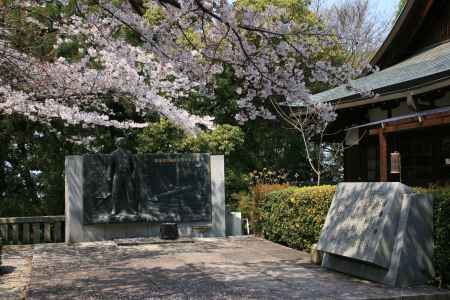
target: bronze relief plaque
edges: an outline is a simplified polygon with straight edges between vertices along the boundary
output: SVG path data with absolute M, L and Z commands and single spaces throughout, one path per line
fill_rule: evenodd
M 118 149 L 109 155 L 83 155 L 83 206 L 84 224 L 140 222 L 158 223 L 165 222 L 211 222 L 211 195 L 210 158 L 209 154 L 174 154 L 134 155 L 122 149 Z

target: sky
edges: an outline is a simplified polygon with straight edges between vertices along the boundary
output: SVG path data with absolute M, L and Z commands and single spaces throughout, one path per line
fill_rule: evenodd
M 398 6 L 399 2 L 399 0 L 370 0 L 371 5 L 372 7 L 372 11 L 375 11 L 381 15 L 385 20 L 390 21 L 394 16 Z M 336 4 L 345 0 L 326 0 L 326 5 L 329 5 Z

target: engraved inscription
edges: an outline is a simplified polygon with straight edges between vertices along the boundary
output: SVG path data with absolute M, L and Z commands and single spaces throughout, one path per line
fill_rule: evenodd
M 340 207 L 336 220 L 342 220 L 337 227 L 328 227 L 324 230 L 326 235 L 333 235 L 336 239 L 336 250 L 341 252 L 344 254 L 350 254 L 357 249 L 360 251 L 370 247 L 370 242 L 373 238 L 373 233 L 378 231 L 377 229 L 380 223 L 380 214 L 382 213 L 384 205 L 384 200 L 380 197 L 376 195 L 372 195 L 372 197 L 365 199 L 355 199 L 352 201 L 352 205 Z M 350 243 L 351 247 L 347 247 Z
M 383 267 L 388 266 L 393 244 L 393 239 L 387 235 L 396 234 L 398 217 L 402 196 L 406 190 L 402 185 L 391 183 L 386 184 L 378 183 L 345 183 L 338 185 L 335 197 L 328 213 L 318 244 L 318 250 L 325 252 L 373 263 Z

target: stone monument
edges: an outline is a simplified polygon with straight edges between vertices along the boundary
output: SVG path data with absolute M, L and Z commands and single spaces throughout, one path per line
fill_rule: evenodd
M 317 250 L 322 251 L 324 255 L 322 264 L 325 268 L 396 287 L 401 287 L 425 284 L 434 277 L 434 270 L 432 262 L 433 248 L 433 204 L 430 196 L 415 193 L 411 188 L 400 183 L 342 183 L 338 185 L 317 246 Z
M 202 236 L 225 236 L 224 156 L 211 156 L 207 154 L 174 154 L 134 155 L 124 148 L 125 139 L 119 138 L 116 142 L 117 149 L 109 155 L 99 154 L 66 157 L 66 242 L 75 242 L 103 240 L 121 238 L 159 236 L 159 225 L 163 223 L 177 223 L 180 236 L 196 236 L 195 228 L 202 227 Z

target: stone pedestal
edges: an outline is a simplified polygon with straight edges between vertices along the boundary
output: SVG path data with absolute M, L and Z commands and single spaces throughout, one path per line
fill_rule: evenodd
M 317 246 L 318 250 L 324 253 L 322 266 L 326 268 L 396 287 L 401 287 L 426 284 L 434 275 L 434 270 L 432 262 L 433 250 L 433 204 L 430 196 L 415 193 L 411 188 L 399 183 L 342 183 L 337 186 L 337 190 L 331 206 Z
M 86 224 L 84 216 L 85 211 L 86 175 L 90 173 L 86 171 L 85 156 L 70 156 L 66 157 L 65 168 L 66 172 L 65 177 L 65 214 L 66 220 L 65 224 L 66 242 L 72 243 L 81 242 L 109 240 L 123 238 L 152 237 L 158 237 L 160 233 L 159 224 L 164 222 L 145 222 Z M 211 216 L 209 221 L 177 222 L 180 237 L 221 237 L 225 236 L 225 193 L 224 160 L 224 156 L 210 156 L 210 198 Z M 199 234 L 193 228 L 199 227 L 199 226 L 206 229 Z M 97 182 L 101 182 L 104 178 L 94 178 Z
M 227 236 L 241 236 L 242 234 L 242 216 L 241 212 L 232 212 L 228 211 L 227 213 L 226 232 Z
M 163 223 L 161 224 L 160 225 L 160 239 L 165 240 L 175 240 L 179 238 L 178 232 L 178 228 L 176 223 Z

